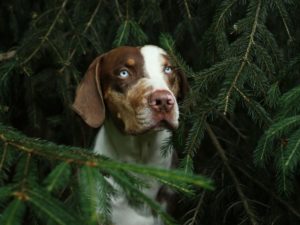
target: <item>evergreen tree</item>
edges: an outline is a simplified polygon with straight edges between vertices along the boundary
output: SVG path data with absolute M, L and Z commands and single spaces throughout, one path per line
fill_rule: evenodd
M 138 203 L 146 203 L 168 224 L 200 225 L 239 224 L 274 224 L 291 225 L 300 224 L 299 176 L 300 160 L 300 90 L 299 68 L 300 63 L 299 18 L 300 6 L 297 0 L 184 0 L 180 1 L 160 0 L 110 0 L 77 1 L 59 0 L 51 1 L 13 0 L 0 2 L 0 210 L 0 224 L 109 224 L 109 197 L 116 192 L 104 178 L 108 175 L 112 176 L 128 196 Z M 159 45 L 169 53 L 173 61 L 188 77 L 190 88 L 189 94 L 181 105 L 181 126 L 166 143 L 163 150 L 166 154 L 171 145 L 179 152 L 180 168 L 171 172 L 139 165 L 116 162 L 102 156 L 94 156 L 90 150 L 96 131 L 86 127 L 71 109 L 75 89 L 89 64 L 98 55 L 120 45 L 143 45 L 149 43 Z M 137 178 L 136 174 L 152 177 L 178 191 L 180 197 L 175 220 L 166 214 L 157 203 L 149 199 L 138 190 L 146 184 Z

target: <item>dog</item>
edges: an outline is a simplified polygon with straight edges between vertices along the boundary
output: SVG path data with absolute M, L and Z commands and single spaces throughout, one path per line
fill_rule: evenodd
M 177 128 L 179 124 L 179 112 L 178 101 L 184 98 L 188 88 L 186 78 L 178 68 L 174 67 L 168 54 L 162 48 L 152 45 L 147 45 L 140 47 L 133 47 L 129 46 L 119 47 L 97 57 L 91 64 L 77 88 L 73 108 L 90 127 L 97 128 L 101 126 L 95 141 L 94 152 L 122 162 L 137 163 L 165 169 L 169 169 L 172 165 L 173 153 L 163 157 L 161 153 L 161 148 L 165 140 L 170 137 L 171 131 Z M 160 219 L 151 214 L 151 210 L 144 207 L 137 208 L 131 205 L 124 195 L 120 194 L 111 198 L 111 220 L 114 225 L 158 225 L 163 224 Z M 148 197 L 155 200 L 164 201 L 161 195 L 162 185 L 155 181 L 151 181 L 150 187 L 142 190 Z M 112 179 L 108 178 L 109 182 L 116 187 Z M 164 202 L 165 208 L 169 206 Z

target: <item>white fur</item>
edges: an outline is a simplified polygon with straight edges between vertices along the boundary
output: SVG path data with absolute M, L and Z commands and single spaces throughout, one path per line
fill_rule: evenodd
M 164 89 L 170 91 L 164 79 L 165 73 L 164 75 L 163 68 L 164 64 L 163 66 L 164 59 L 162 55 L 167 55 L 167 53 L 162 49 L 156 46 L 151 45 L 147 45 L 143 47 L 142 47 L 140 51 L 144 59 L 144 67 L 145 73 L 149 76 L 151 84 L 154 89 L 155 90 L 160 89 Z
M 122 134 L 109 119 L 107 119 L 97 134 L 94 150 L 95 153 L 107 156 L 115 160 L 130 163 L 138 163 L 155 167 L 163 168 L 167 169 L 171 167 L 171 154 L 165 157 L 161 156 L 161 147 L 164 141 L 171 135 L 169 131 L 165 130 L 157 131 L 152 131 L 137 136 Z M 117 189 L 121 191 L 117 195 L 111 198 L 111 211 L 112 223 L 115 225 L 161 225 L 163 224 L 161 220 L 153 216 L 149 207 L 145 206 L 138 209 L 131 206 L 128 202 L 121 190 L 111 178 L 106 179 Z M 141 52 L 144 58 L 145 66 L 145 71 L 149 77 L 149 81 L 155 90 L 157 89 L 161 89 L 170 91 L 164 79 L 165 74 L 163 72 L 163 58 L 161 54 L 166 54 L 163 50 L 155 46 L 146 46 L 141 48 Z M 154 180 L 149 180 L 150 188 L 142 190 L 146 195 L 152 199 L 155 199 L 160 188 L 160 184 Z M 146 111 L 141 113 L 141 120 L 148 124 L 149 122 L 145 116 L 150 117 L 150 112 Z M 174 107 L 175 113 L 176 114 L 174 119 L 177 121 L 179 116 L 177 102 Z
M 124 162 L 135 163 L 140 163 L 151 166 L 163 168 L 170 168 L 171 164 L 171 154 L 165 157 L 162 156 L 160 150 L 163 141 L 170 136 L 170 131 L 165 130 L 149 133 L 137 136 L 125 135 L 118 130 L 110 120 L 106 120 L 103 126 L 101 127 L 96 139 L 94 150 L 95 153 L 107 156 L 113 159 Z M 128 201 L 122 193 L 119 194 L 111 199 L 111 211 L 112 221 L 114 225 L 162 225 L 163 223 L 157 218 L 153 217 L 149 208 L 145 207 L 138 209 L 134 208 L 129 205 Z M 159 183 L 153 180 L 149 180 L 150 188 L 142 190 L 145 194 L 152 199 L 155 199 L 160 187 Z M 107 179 L 114 187 L 120 191 L 119 187 L 115 184 L 111 178 Z
M 166 90 L 170 92 L 176 104 L 174 106 L 174 121 L 177 125 L 178 124 L 179 114 L 179 109 L 174 95 L 170 90 L 166 82 L 165 77 L 165 76 L 169 76 L 164 73 L 164 60 L 163 55 L 167 55 L 167 53 L 162 49 L 156 46 L 152 45 L 146 45 L 141 48 L 141 53 L 144 59 L 144 71 L 145 73 L 148 77 L 148 82 L 153 88 L 153 92 L 157 90 Z

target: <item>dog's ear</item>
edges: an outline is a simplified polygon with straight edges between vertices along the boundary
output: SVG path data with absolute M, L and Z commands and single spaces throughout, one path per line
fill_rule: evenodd
M 77 88 L 74 102 L 72 106 L 73 110 L 81 116 L 82 118 L 90 127 L 97 128 L 102 125 L 105 118 L 105 110 L 100 83 L 101 63 L 103 58 L 103 54 L 95 59 L 90 65 L 82 80 Z
M 189 86 L 186 75 L 183 73 L 181 69 L 179 69 L 176 71 L 179 78 L 179 90 L 180 88 L 178 96 L 179 101 L 182 101 L 188 93 L 189 91 Z

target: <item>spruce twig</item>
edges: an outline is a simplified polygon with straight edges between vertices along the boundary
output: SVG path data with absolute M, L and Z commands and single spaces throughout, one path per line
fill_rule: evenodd
M 3 168 L 7 153 L 8 150 L 7 149 L 8 144 L 6 143 L 4 144 L 4 148 L 0 163 L 0 173 Z
M 259 15 L 261 8 L 261 0 L 258 1 L 258 2 L 254 20 L 252 27 L 251 33 L 250 33 L 248 45 L 244 55 L 242 58 L 241 64 L 235 76 L 234 75 L 234 79 L 230 86 L 229 90 L 228 90 L 226 95 L 225 98 L 224 115 L 226 115 L 228 110 L 229 102 L 229 100 L 232 94 L 234 88 L 235 88 L 238 81 L 242 73 L 244 68 L 246 65 L 248 61 L 250 52 L 252 45 L 254 45 L 254 36 L 258 25 L 258 21 Z
M 21 192 L 25 192 L 26 188 L 27 176 L 28 176 L 29 168 L 31 157 L 31 153 L 28 153 L 27 156 L 25 166 L 23 173 L 23 178 L 21 182 Z
M 107 160 L 105 157 L 96 156 L 93 154 L 89 154 L 82 149 L 76 148 L 78 150 L 76 152 L 74 147 L 74 149 L 67 151 L 60 150 L 59 153 L 57 151 L 62 148 L 66 148 L 63 146 L 53 145 L 49 147 L 41 147 L 40 143 L 30 139 L 31 143 L 28 145 L 28 139 L 23 136 L 18 136 L 18 140 L 9 136 L 17 134 L 14 132 L 8 131 L 0 125 L 0 128 L 5 130 L 8 134 L 4 133 L 0 131 L 0 141 L 15 148 L 14 150 L 18 150 L 25 153 L 30 154 L 42 157 L 47 159 L 63 161 L 70 164 L 74 164 L 78 166 L 85 166 L 97 168 L 109 172 L 109 170 L 114 171 L 126 170 L 131 172 L 140 174 L 157 179 L 161 181 L 169 184 L 173 186 L 177 186 L 180 190 L 185 191 L 185 190 L 191 194 L 191 190 L 184 187 L 188 184 L 199 186 L 213 190 L 214 188 L 212 183 L 210 180 L 203 177 L 190 174 L 185 174 L 181 171 L 175 170 L 171 171 L 142 165 L 125 163 Z
M 238 0 L 234 0 L 229 4 L 228 4 L 224 10 L 223 10 L 218 19 L 216 23 L 215 22 L 214 31 L 216 32 L 218 30 L 220 22 L 221 22 L 224 16 L 227 12 L 237 1 Z
M 277 0 L 275 1 L 276 7 L 277 7 L 281 17 L 286 31 L 289 38 L 289 41 L 292 41 L 293 39 L 293 37 L 292 36 L 289 28 L 285 17 L 283 12 L 282 9 L 278 3 L 278 1 Z
M 191 21 L 192 17 L 189 6 L 187 0 L 184 0 L 184 4 L 188 17 L 189 21 L 190 19 Z
M 102 0 L 99 0 L 97 5 L 91 16 L 86 25 L 83 31 L 83 35 L 87 34 L 86 33 L 89 29 L 91 27 L 96 15 L 97 15 L 98 11 L 99 11 Z M 77 50 L 77 48 L 74 48 L 73 50 L 66 61 L 67 62 L 63 64 L 65 65 L 60 69 L 60 71 L 62 74 L 66 68 L 70 63 L 74 56 Z M 77 44 L 78 46 L 78 43 Z
M 227 117 L 220 113 L 219 114 L 230 127 L 243 139 L 246 140 L 247 138 L 247 136 L 240 131 L 239 128 L 234 125 Z
M 5 53 L 0 53 L 0 62 L 3 61 L 8 60 L 12 58 L 16 55 L 16 50 L 11 50 L 13 51 L 3 52 Z
M 24 65 L 30 61 L 39 51 L 44 44 L 45 43 L 52 32 L 58 21 L 58 20 L 60 17 L 65 8 L 66 4 L 67 4 L 68 0 L 65 0 L 62 4 L 59 11 L 56 16 L 54 20 L 46 33 L 37 47 L 22 63 L 22 65 Z
M 293 214 L 300 219 L 300 212 L 295 209 L 294 207 L 284 200 L 277 195 L 272 191 L 270 191 L 270 188 L 266 187 L 262 182 L 256 179 L 254 178 L 256 177 L 251 176 L 247 171 L 242 168 L 238 166 L 236 166 L 237 169 L 253 182 L 260 188 L 268 194 L 282 205 L 287 209 Z
M 115 0 L 116 7 L 117 9 L 118 15 L 120 19 L 124 17 L 123 16 L 121 12 L 120 7 L 118 0 Z
M 255 214 L 252 210 L 250 206 L 247 198 L 241 188 L 241 186 L 237 176 L 234 171 L 231 167 L 229 163 L 228 157 L 226 156 L 225 151 L 221 145 L 212 129 L 208 123 L 206 123 L 206 130 L 211 140 L 224 164 L 234 183 L 235 187 L 236 190 L 243 204 L 245 210 L 252 225 L 258 225 L 258 222 L 256 221 Z

